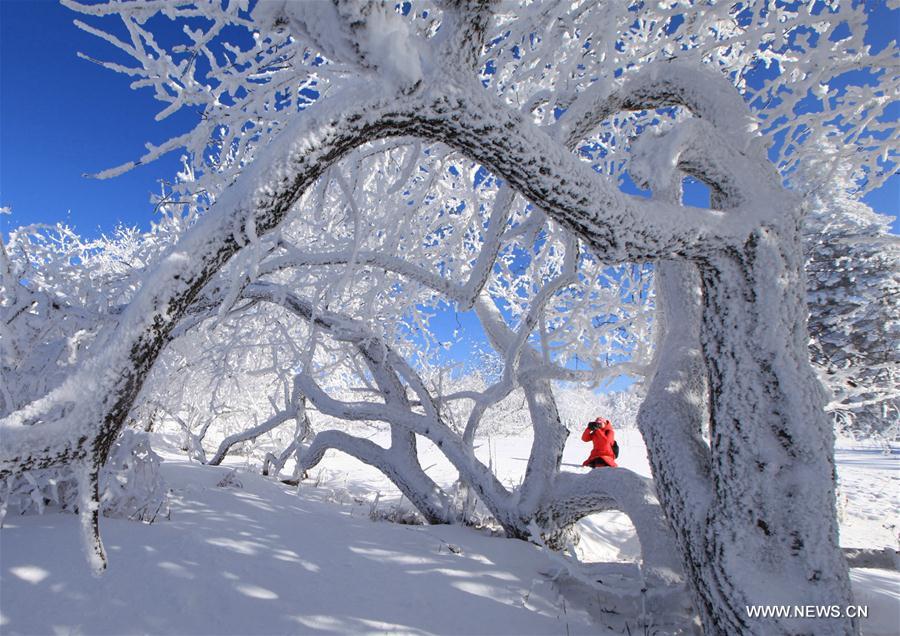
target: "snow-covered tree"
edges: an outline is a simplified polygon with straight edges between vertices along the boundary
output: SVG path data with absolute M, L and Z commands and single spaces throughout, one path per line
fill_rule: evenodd
M 86 241 L 65 225 L 20 227 L 12 232 L 7 243 L 0 242 L 0 333 L 4 342 L 0 350 L 0 413 L 8 414 L 59 386 L 84 358 L 103 346 L 102 331 L 111 324 L 132 296 L 143 271 L 184 230 L 183 219 L 165 215 L 146 233 L 119 227 L 112 235 Z M 99 476 L 99 503 L 102 514 L 151 521 L 166 510 L 167 490 L 159 472 L 159 459 L 150 448 L 148 438 L 131 427 L 119 435 Z M 79 473 L 70 463 L 35 473 L 25 472 L 6 478 L 6 493 L 0 515 L 52 509 L 76 510 Z
M 611 346 L 651 378 L 638 421 L 649 452 L 658 491 L 699 616 L 708 633 L 852 633 L 852 620 L 748 619 L 744 607 L 757 604 L 850 605 L 849 578 L 837 543 L 831 429 L 823 409 L 825 397 L 809 363 L 801 227 L 810 157 L 847 170 L 856 182 L 874 188 L 896 169 L 897 125 L 886 114 L 897 93 L 896 48 L 867 51 L 865 8 L 827 3 L 497 3 L 481 0 L 388 4 L 336 0 L 332 3 L 260 2 L 148 2 L 65 3 L 90 16 L 121 16 L 120 30 L 82 24 L 118 49 L 110 68 L 127 74 L 166 104 L 160 118 L 186 106 L 202 112 L 196 129 L 147 152 L 142 162 L 174 149 L 186 150 L 186 166 L 172 198 L 209 209 L 146 271 L 96 348 L 55 387 L 5 416 L 0 451 L 0 477 L 61 464 L 79 465 L 84 524 L 96 568 L 106 563 L 97 525 L 99 472 L 155 363 L 184 320 L 205 319 L 206 304 L 229 313 L 240 299 L 285 305 L 310 327 L 354 348 L 365 361 L 375 398 L 357 403 L 332 398 L 305 364 L 295 384 L 308 400 L 343 417 L 387 420 L 400 452 L 363 448 L 372 458 L 390 451 L 395 464 L 411 459 L 415 435 L 439 436 L 482 497 L 512 535 L 521 535 L 514 511 L 562 501 L 551 517 L 578 510 L 561 491 L 550 499 L 560 434 L 548 382 L 571 377 L 565 359 L 553 358 L 554 335 Z M 372 285 L 370 295 L 349 295 L 353 285 L 376 270 L 411 281 L 477 313 L 505 362 L 498 393 L 521 384 L 548 439 L 533 452 L 534 470 L 511 507 L 475 462 L 467 445 L 446 434 L 435 398 L 381 330 L 371 330 L 358 312 L 377 319 L 417 312 L 418 294 L 384 294 L 393 282 Z M 579 285 L 576 253 L 605 265 L 655 262 L 660 323 L 653 359 L 643 342 L 584 331 L 591 313 L 554 284 Z M 505 284 L 491 286 L 510 212 L 524 216 L 510 231 L 541 246 L 547 234 L 564 246 L 517 303 Z M 485 176 L 493 178 L 486 222 L 473 228 L 480 249 L 452 251 L 467 240 L 440 227 L 406 257 L 403 224 L 417 208 L 434 220 L 473 208 Z M 666 556 L 644 499 L 628 502 L 627 471 L 606 471 L 589 477 L 633 514 L 648 562 Z M 712 191 L 710 210 L 681 206 L 680 183 L 685 173 L 705 183 Z M 339 268 L 324 287 L 313 280 L 286 286 L 276 259 L 288 268 Z M 414 465 L 402 465 L 409 484 L 438 515 L 443 503 Z M 627 171 L 652 197 L 622 194 L 618 181 Z M 296 215 L 325 230 L 317 234 L 283 232 Z M 479 170 L 442 169 L 463 159 Z M 503 310 L 516 322 L 510 333 Z
M 848 433 L 859 436 L 879 435 L 891 440 L 898 436 L 897 422 L 900 417 L 900 350 L 896 344 L 900 339 L 900 242 L 890 231 L 890 219 L 873 211 L 870 207 L 848 195 L 838 181 L 832 188 L 816 195 L 813 209 L 806 219 L 804 229 L 807 254 L 809 321 L 812 360 L 833 397 L 827 408 L 833 412 L 837 426 Z

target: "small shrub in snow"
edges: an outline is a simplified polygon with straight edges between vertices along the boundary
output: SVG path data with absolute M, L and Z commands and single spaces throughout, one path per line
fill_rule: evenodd
M 383 521 L 405 525 L 424 525 L 424 519 L 419 513 L 412 509 L 395 505 L 382 509 L 376 508 L 370 509 L 369 518 L 373 521 Z
M 107 517 L 124 518 L 151 523 L 159 516 L 168 517 L 168 491 L 160 472 L 160 458 L 150 447 L 148 434 L 126 428 L 112 447 L 109 459 L 100 474 L 100 501 L 102 514 Z M 72 465 L 43 470 L 26 472 L 7 479 L 0 509 L 0 521 L 7 513 L 24 514 L 42 514 L 47 511 L 77 512 L 78 504 L 77 479 Z
M 243 488 L 243 483 L 237 478 L 237 469 L 232 469 L 217 483 L 217 487 L 224 488 L 236 488 L 238 489 Z

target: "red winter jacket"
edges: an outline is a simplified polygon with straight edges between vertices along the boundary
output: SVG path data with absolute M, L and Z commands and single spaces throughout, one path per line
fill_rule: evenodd
M 588 459 L 582 465 L 587 466 L 596 459 L 602 459 L 608 466 L 613 467 L 617 466 L 612 446 L 615 439 L 614 431 L 609 421 L 598 418 L 598 423 L 601 423 L 601 427 L 594 430 L 587 427 L 582 435 L 583 442 L 593 442 L 593 449 Z

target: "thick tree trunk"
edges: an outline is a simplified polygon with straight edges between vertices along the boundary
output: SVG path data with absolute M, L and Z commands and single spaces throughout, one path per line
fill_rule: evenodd
M 393 444 L 388 450 L 369 440 L 358 438 L 336 430 L 319 432 L 309 447 L 299 460 L 301 471 L 306 472 L 318 464 L 328 449 L 335 449 L 350 455 L 376 468 L 395 485 L 429 523 L 434 524 L 449 523 L 452 519 L 452 509 L 449 499 L 422 469 L 415 454 L 415 442 L 413 433 L 392 429 Z
M 704 601 L 700 613 L 708 633 L 751 634 L 853 634 L 858 628 L 851 619 L 750 619 L 746 605 L 848 606 L 852 600 L 846 563 L 839 548 L 834 493 L 833 432 L 823 411 L 825 397 L 808 361 L 802 254 L 796 234 L 787 238 L 765 228 L 752 234 L 742 252 L 712 258 L 701 267 L 704 293 L 702 342 L 710 379 L 712 501 L 707 515 L 703 559 L 694 582 Z
M 660 499 L 672 526 L 701 621 L 708 634 L 852 634 L 857 628 L 849 619 L 799 619 L 749 618 L 747 605 L 841 606 L 852 603 L 846 566 L 839 549 L 834 499 L 833 435 L 822 409 L 823 395 L 808 362 L 800 252 L 769 231 L 761 230 L 750 239 L 743 253 L 711 259 L 702 269 L 702 282 L 691 264 L 663 262 L 658 265 L 657 292 L 666 332 L 658 353 L 658 367 L 639 417 Z M 711 448 L 702 440 L 709 405 Z M 704 380 L 708 369 L 709 395 Z
M 700 346 L 701 296 L 700 278 L 696 267 L 690 263 L 662 261 L 657 264 L 655 276 L 659 330 L 662 335 L 657 344 L 656 369 L 638 414 L 638 425 L 645 442 L 659 499 L 672 529 L 695 606 L 701 614 L 714 612 L 704 594 L 699 593 L 704 574 L 701 566 L 708 560 L 703 551 L 706 515 L 712 495 L 709 474 L 709 448 L 702 436 L 708 426 L 708 399 L 707 374 Z

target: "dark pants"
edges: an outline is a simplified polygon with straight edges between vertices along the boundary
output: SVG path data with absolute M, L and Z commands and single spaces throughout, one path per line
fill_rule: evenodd
M 594 468 L 605 467 L 609 467 L 609 464 L 602 458 L 597 457 L 588 464 L 589 467 Z

